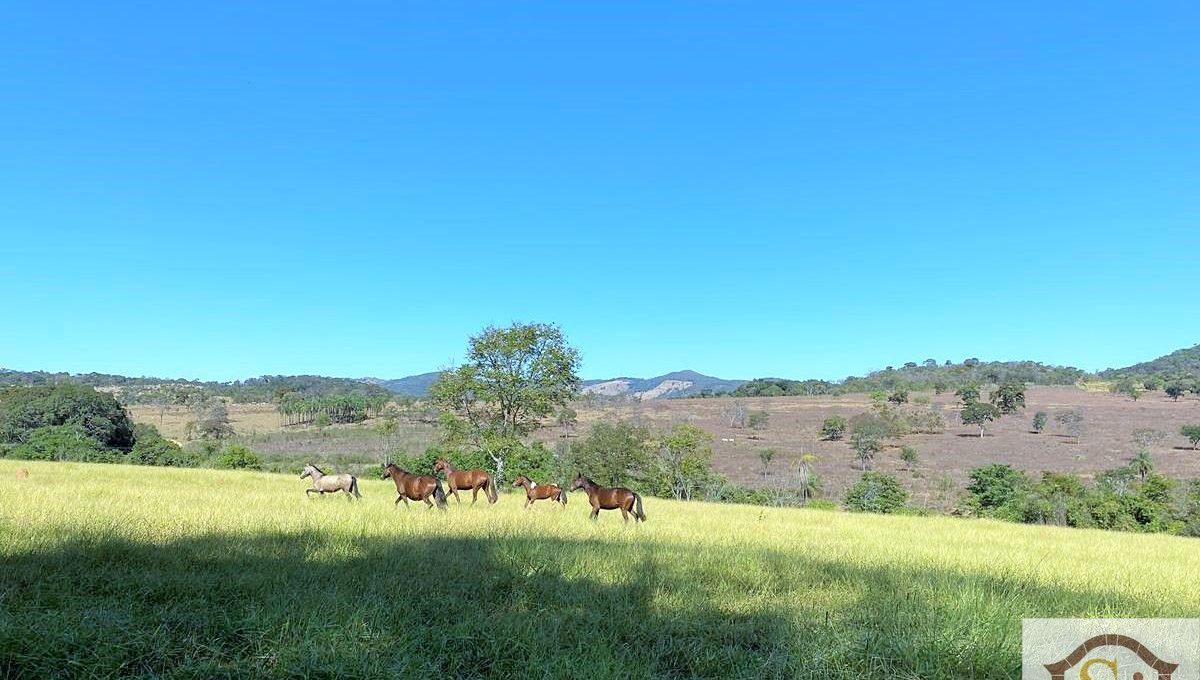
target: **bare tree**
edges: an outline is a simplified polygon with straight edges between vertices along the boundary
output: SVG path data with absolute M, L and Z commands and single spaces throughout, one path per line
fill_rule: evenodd
M 744 401 L 736 400 L 722 411 L 722 416 L 728 423 L 730 428 L 738 429 L 742 429 L 746 427 L 749 411 Z

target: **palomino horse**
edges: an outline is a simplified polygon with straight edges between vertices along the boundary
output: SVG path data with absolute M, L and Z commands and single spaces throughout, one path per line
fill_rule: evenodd
M 438 458 L 432 468 L 435 475 L 438 471 L 444 472 L 449 492 L 453 494 L 457 502 L 462 503 L 457 491 L 472 489 L 472 504 L 476 503 L 478 491 L 483 489 L 489 503 L 495 503 L 498 499 L 498 493 L 492 476 L 484 470 L 479 469 L 471 470 L 457 470 L 445 458 Z
M 555 484 L 540 485 L 521 474 L 513 483 L 514 487 L 524 487 L 526 492 L 527 498 L 526 502 L 523 508 L 526 508 L 537 500 L 551 499 L 560 503 L 564 506 L 567 504 L 567 495 L 563 489 Z
M 576 477 L 570 490 L 584 489 L 587 494 L 592 511 L 589 517 L 595 521 L 601 509 L 606 510 L 620 509 L 626 524 L 631 513 L 637 521 L 646 521 L 646 516 L 643 510 L 641 497 L 630 489 L 619 487 L 610 488 L 598 486 L 592 480 L 577 473 Z
M 413 474 L 400 468 L 394 464 L 390 463 L 384 468 L 381 479 L 391 478 L 395 483 L 398 494 L 394 504 L 398 505 L 402 499 L 407 507 L 409 500 L 422 501 L 430 508 L 435 506 L 430 500 L 430 495 L 435 499 L 438 509 L 446 510 L 446 496 L 437 477 L 428 475 L 421 475 Z
M 342 491 L 347 492 L 347 499 L 361 498 L 358 488 L 357 480 L 355 476 L 348 474 L 327 475 L 315 465 L 306 464 L 300 476 L 301 480 L 311 476 L 312 488 L 306 490 L 306 495 L 316 492 L 322 495 Z

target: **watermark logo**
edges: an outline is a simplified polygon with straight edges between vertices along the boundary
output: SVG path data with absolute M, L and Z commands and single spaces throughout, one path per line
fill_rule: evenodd
M 1030 680 L 1200 680 L 1200 619 L 1024 619 L 1022 634 L 1022 679 Z

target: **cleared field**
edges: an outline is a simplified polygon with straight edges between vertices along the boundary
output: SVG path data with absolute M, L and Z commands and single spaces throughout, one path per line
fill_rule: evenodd
M 1200 556 L 1195 540 L 939 518 L 864 516 L 830 512 L 646 500 L 647 525 L 624 527 L 612 513 L 592 524 L 578 492 L 565 510 L 547 505 L 523 512 L 516 496 L 503 496 L 497 505 L 437 511 L 394 509 L 388 482 L 362 479 L 363 502 L 304 498 L 305 481 L 283 475 L 0 460 L 0 677 L 60 676 L 631 677 L 1008 678 L 1017 676 L 1021 616 L 1196 616 L 1200 611 Z

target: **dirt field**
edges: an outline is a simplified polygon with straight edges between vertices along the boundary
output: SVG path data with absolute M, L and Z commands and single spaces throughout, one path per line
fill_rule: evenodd
M 980 440 L 976 427 L 958 424 L 958 401 L 952 394 L 926 395 L 948 423 L 944 434 L 912 435 L 888 446 L 875 460 L 873 469 L 897 474 L 912 491 L 915 505 L 942 508 L 952 505 L 970 469 L 993 462 L 1005 463 L 1036 473 L 1043 471 L 1074 472 L 1087 476 L 1125 464 L 1133 453 L 1130 432 L 1141 427 L 1163 430 L 1169 438 L 1150 452 L 1159 471 L 1181 478 L 1200 477 L 1200 456 L 1179 433 L 1181 425 L 1200 422 L 1200 400 L 1190 397 L 1173 403 L 1160 392 L 1146 394 L 1137 402 L 1109 393 L 1070 388 L 1032 387 L 1027 392 L 1027 409 L 989 425 L 987 436 Z M 767 429 L 731 429 L 722 414 L 732 403 L 731 399 L 679 399 L 578 407 L 580 421 L 572 436 L 581 437 L 596 420 L 637 420 L 660 428 L 690 420 L 713 434 L 715 467 L 733 482 L 752 487 L 796 485 L 796 466 L 803 452 L 816 454 L 815 469 L 824 482 L 824 496 L 836 498 L 861 475 L 847 441 L 821 441 L 817 435 L 823 419 L 834 414 L 850 417 L 870 409 L 870 398 L 866 394 L 840 397 L 784 397 L 743 399 L 750 411 L 764 410 L 770 415 Z M 318 435 L 314 428 L 282 428 L 273 404 L 232 404 L 229 409 L 235 429 L 250 445 L 275 460 L 321 455 L 340 462 L 377 461 L 385 444 L 368 432 L 375 423 L 333 427 Z M 182 442 L 190 412 L 184 408 L 169 409 L 162 414 L 154 407 L 131 407 L 135 421 L 153 423 L 167 436 Z M 437 441 L 432 427 L 409 422 L 393 445 L 414 451 Z M 1055 412 L 1074 408 L 1082 410 L 1085 430 L 1077 445 L 1054 420 Z M 910 470 L 898 459 L 899 445 L 913 446 L 918 452 L 919 462 Z M 1033 413 L 1045 410 L 1051 418 L 1044 435 L 1030 433 Z M 771 447 L 778 452 L 766 476 L 761 474 L 760 451 Z M 561 434 L 557 427 L 546 427 L 538 435 L 549 442 Z
M 1181 425 L 1200 422 L 1200 400 L 1193 398 L 1172 402 L 1160 392 L 1145 394 L 1137 403 L 1115 394 L 1070 388 L 1032 387 L 1027 390 L 1027 408 L 988 426 L 987 436 L 980 440 L 977 427 L 960 425 L 957 415 L 958 401 L 952 394 L 926 395 L 947 420 L 946 432 L 935 435 L 909 435 L 900 444 L 917 448 L 920 461 L 909 471 L 899 459 L 899 445 L 888 446 L 876 459 L 872 469 L 897 474 L 912 491 L 914 504 L 945 508 L 964 485 L 970 469 L 993 462 L 1004 463 L 1036 473 L 1043 471 L 1074 472 L 1087 476 L 1125 464 L 1134 451 L 1129 435 L 1137 428 L 1154 428 L 1168 433 L 1167 440 L 1150 451 L 1159 472 L 1185 478 L 1200 477 L 1200 455 L 1179 433 Z M 580 409 L 580 432 L 597 419 L 639 419 L 662 427 L 689 419 L 714 435 L 715 466 L 736 483 L 749 486 L 785 486 L 797 483 L 796 469 L 801 453 L 812 452 L 818 457 L 814 467 L 825 483 L 825 495 L 836 498 L 861 475 L 848 442 L 819 440 L 818 432 L 824 417 L 839 414 L 848 418 L 871 408 L 866 394 L 840 397 L 784 397 L 743 399 L 750 411 L 765 410 L 771 415 L 766 430 L 731 429 L 721 413 L 732 404 L 730 399 L 689 399 L 657 401 Z M 1077 445 L 1054 420 L 1055 411 L 1077 408 L 1083 413 L 1085 430 Z M 1040 410 L 1048 412 L 1050 421 L 1044 435 L 1030 433 L 1033 414 Z M 761 475 L 760 451 L 771 447 L 778 451 L 767 476 Z

